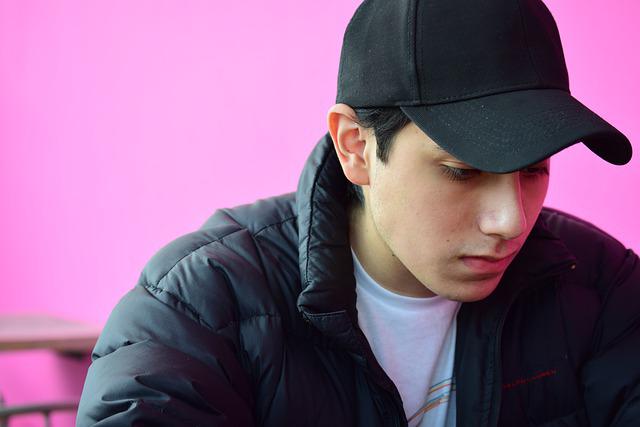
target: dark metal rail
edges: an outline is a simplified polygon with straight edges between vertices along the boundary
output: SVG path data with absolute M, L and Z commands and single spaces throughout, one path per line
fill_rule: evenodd
M 44 417 L 44 423 L 45 427 L 51 427 L 51 422 L 50 415 L 52 412 L 63 411 L 76 411 L 78 407 L 78 403 L 74 402 L 59 402 L 43 403 L 8 406 L 4 406 L 4 400 L 1 394 L 0 397 L 0 427 L 8 427 L 9 418 L 14 416 L 38 413 L 42 414 Z

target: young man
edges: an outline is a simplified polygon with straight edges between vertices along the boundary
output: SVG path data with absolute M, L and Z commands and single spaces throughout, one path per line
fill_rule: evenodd
M 631 426 L 640 423 L 640 263 L 637 256 L 606 233 L 576 217 L 543 207 L 553 153 L 581 141 L 603 159 L 619 165 L 629 161 L 632 149 L 626 137 L 571 96 L 558 30 L 547 8 L 538 0 L 498 0 L 479 2 L 456 0 L 366 0 L 355 14 L 345 34 L 338 83 L 338 102 L 328 112 L 328 129 L 305 164 L 296 192 L 216 212 L 201 229 L 171 242 L 148 262 L 137 286 L 117 304 L 96 346 L 78 414 L 78 425 L 325 426 Z

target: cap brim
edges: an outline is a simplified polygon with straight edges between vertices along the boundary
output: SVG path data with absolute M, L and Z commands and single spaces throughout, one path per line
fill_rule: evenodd
M 627 163 L 631 159 L 632 149 L 630 142 L 624 135 L 565 91 L 556 89 L 532 89 L 508 92 L 455 102 L 431 105 L 401 107 L 405 114 L 437 144 L 461 161 L 481 170 L 497 173 L 512 172 L 540 161 L 577 142 L 582 142 L 596 154 L 608 162 L 619 165 Z

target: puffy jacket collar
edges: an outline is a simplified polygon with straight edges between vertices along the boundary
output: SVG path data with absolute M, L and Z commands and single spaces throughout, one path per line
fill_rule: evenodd
M 333 312 L 348 311 L 355 307 L 356 294 L 348 235 L 348 227 L 346 205 L 346 194 L 348 182 L 345 178 L 333 147 L 330 135 L 327 133 L 314 148 L 307 161 L 300 177 L 296 197 L 299 237 L 299 259 L 302 287 L 302 292 L 298 299 L 299 310 L 306 314 L 317 314 Z
M 302 291 L 298 299 L 298 307 L 305 317 L 312 320 L 315 325 L 326 332 L 331 331 L 335 334 L 345 334 L 342 340 L 353 340 L 348 335 L 349 323 L 357 323 L 355 307 L 356 295 L 352 261 L 349 243 L 346 191 L 348 182 L 344 176 L 328 132 L 318 143 L 307 160 L 300 178 L 296 195 L 299 237 L 299 262 L 302 284 Z M 535 282 L 537 277 L 545 276 L 576 261 L 560 239 L 547 228 L 543 210 L 525 244 L 506 272 L 503 281 L 512 281 L 517 277 L 527 276 L 535 280 L 518 280 L 519 286 L 514 283 L 506 287 L 503 282 L 487 300 L 507 300 L 521 288 Z

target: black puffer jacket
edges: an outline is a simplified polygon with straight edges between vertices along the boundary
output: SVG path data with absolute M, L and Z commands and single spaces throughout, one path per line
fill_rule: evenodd
M 393 383 L 378 365 L 356 321 L 354 282 L 344 200 L 346 182 L 327 134 L 313 151 L 303 171 L 297 192 L 259 201 L 253 204 L 217 211 L 200 230 L 177 239 L 159 251 L 147 264 L 137 284 L 116 306 L 94 350 L 79 409 L 78 426 L 358 426 L 403 426 L 406 422 L 400 397 Z M 455 361 L 458 426 L 639 426 L 640 422 L 640 266 L 637 256 L 605 233 L 578 218 L 545 208 L 517 258 L 513 261 L 495 292 L 482 301 L 463 304 L 459 313 Z

